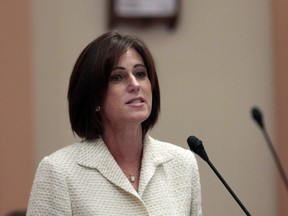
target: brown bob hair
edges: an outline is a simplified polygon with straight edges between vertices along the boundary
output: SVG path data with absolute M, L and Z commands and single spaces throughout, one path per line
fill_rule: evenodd
M 95 111 L 96 107 L 101 105 L 107 91 L 109 78 L 113 68 L 118 61 L 121 55 L 125 53 L 128 48 L 134 48 L 140 55 L 147 69 L 148 77 L 151 83 L 152 95 L 152 109 L 150 115 L 142 124 L 143 137 L 147 132 L 148 130 L 154 126 L 157 121 L 160 110 L 160 92 L 158 79 L 153 58 L 149 50 L 143 41 L 137 37 L 124 34 L 117 31 L 110 31 L 97 38 L 89 44 L 86 47 L 81 53 L 74 66 L 70 79 L 68 91 L 68 98 L 69 114 L 72 131 L 78 135 L 81 138 L 88 140 L 92 140 L 98 138 L 102 135 L 103 130 L 100 113 Z

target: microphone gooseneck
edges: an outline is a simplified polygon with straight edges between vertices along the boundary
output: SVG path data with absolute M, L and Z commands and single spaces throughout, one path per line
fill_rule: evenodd
M 241 208 L 246 214 L 247 216 L 251 216 L 251 215 L 244 205 L 242 203 L 237 196 L 230 187 L 221 175 L 216 168 L 209 159 L 209 158 L 204 148 L 202 141 L 197 138 L 198 137 L 193 136 L 189 136 L 187 140 L 188 145 L 191 151 L 192 151 L 198 155 L 205 161 L 207 162 L 210 167 L 214 172 L 226 188 L 238 204 Z
M 287 192 L 288 190 L 288 180 L 286 175 L 282 166 L 279 158 L 274 148 L 271 140 L 268 134 L 264 124 L 264 120 L 262 116 L 262 113 L 259 108 L 255 107 L 251 110 L 252 117 L 259 126 L 263 134 L 268 145 L 270 151 L 272 155 L 278 169 L 284 183 L 286 187 Z

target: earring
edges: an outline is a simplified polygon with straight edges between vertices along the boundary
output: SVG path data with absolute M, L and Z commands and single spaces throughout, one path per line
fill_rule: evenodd
M 95 111 L 95 112 L 99 112 L 101 109 L 101 107 L 100 106 L 96 106 Z

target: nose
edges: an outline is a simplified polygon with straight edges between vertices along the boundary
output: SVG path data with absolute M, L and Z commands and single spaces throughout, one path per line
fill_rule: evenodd
M 133 75 L 132 74 L 129 78 L 129 80 L 128 91 L 131 92 L 139 91 L 140 87 L 140 84 L 136 77 Z

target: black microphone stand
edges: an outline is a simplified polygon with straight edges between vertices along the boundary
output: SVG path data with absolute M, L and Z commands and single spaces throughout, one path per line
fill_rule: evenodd
M 223 184 L 235 200 L 242 209 L 246 214 L 247 216 L 251 216 L 251 215 L 247 209 L 245 207 L 237 196 L 230 187 L 225 180 L 220 174 L 216 168 L 211 162 L 209 159 L 207 160 L 206 161 L 211 168 L 218 177 Z
M 286 187 L 287 192 L 288 190 L 288 180 L 283 168 L 280 161 L 279 157 L 278 157 L 276 152 L 273 146 L 270 138 L 265 128 L 266 127 L 261 128 L 263 129 L 262 131 L 265 138 L 267 142 L 269 148 L 271 152 L 277 167 L 279 171 L 284 183 Z
M 262 113 L 259 108 L 254 107 L 251 113 L 253 118 L 256 122 L 260 128 L 263 134 L 268 145 L 269 149 L 272 154 L 274 160 L 282 178 L 288 192 L 288 180 L 286 175 L 282 166 L 279 158 L 274 148 L 271 140 L 268 134 L 265 126 L 263 116 L 262 118 Z
M 194 136 L 190 136 L 189 138 L 188 136 L 187 142 L 189 146 L 190 150 L 191 150 L 198 155 L 205 161 L 206 161 L 211 168 L 223 184 L 235 200 L 247 216 L 251 216 L 251 215 L 244 205 L 242 203 L 240 200 L 227 183 L 221 175 L 216 168 L 209 159 L 208 155 L 205 150 L 201 140 Z

